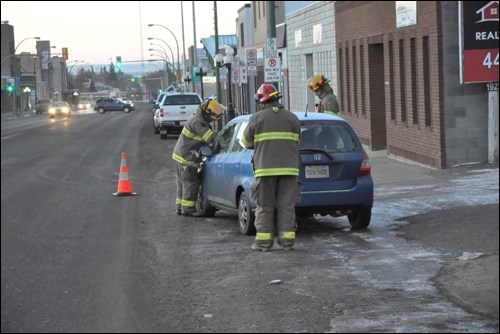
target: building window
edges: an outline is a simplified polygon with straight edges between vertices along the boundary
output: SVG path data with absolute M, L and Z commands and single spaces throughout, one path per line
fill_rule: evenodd
M 338 72 L 339 80 L 339 87 L 340 103 L 340 107 L 342 112 L 345 112 L 345 107 L 346 93 L 345 95 L 346 90 L 343 86 L 345 78 L 344 54 L 344 49 L 340 48 L 339 49 L 338 58 L 339 70 L 339 74 Z
M 399 43 L 399 62 L 400 84 L 400 90 L 401 112 L 401 122 L 406 124 L 407 118 L 407 112 L 406 97 L 407 99 L 406 90 L 406 82 L 405 71 L 404 40 L 400 38 Z
M 430 98 L 430 72 L 429 37 L 424 35 L 423 40 L 423 79 L 424 101 L 424 120 L 426 128 L 432 125 L 431 113 Z
M 417 81 L 417 77 L 416 46 L 416 39 L 411 37 L 410 42 L 410 46 L 411 68 L 411 84 L 412 84 L 411 88 L 412 94 L 411 93 L 412 105 L 412 109 L 413 125 L 419 125 L 418 112 L 418 98 Z
M 358 93 L 359 88 L 358 75 L 358 56 L 356 50 L 356 46 L 352 46 L 353 66 L 353 75 L 354 95 L 354 112 L 357 116 L 359 112 L 358 98 L 359 94 Z
M 253 14 L 253 26 L 255 30 L 257 27 L 257 8 L 256 3 L 257 5 L 258 1 L 253 1 L 251 6 Z
M 245 42 L 244 29 L 244 23 L 241 23 L 240 26 L 240 35 L 239 33 L 240 46 L 243 47 L 245 46 Z
M 365 74 L 364 53 L 364 45 L 360 45 L 360 53 L 359 57 L 360 69 L 360 77 L 361 101 L 361 113 L 364 117 L 366 114 L 366 97 L 367 91 L 365 88 Z
M 390 91 L 390 107 L 391 121 L 396 121 L 395 97 L 395 81 L 394 77 L 395 73 L 394 68 L 395 64 L 394 63 L 394 45 L 393 41 L 389 41 L 389 69 Z
M 349 59 L 350 61 L 351 57 L 349 54 L 349 47 L 346 47 L 346 56 L 345 60 L 346 64 L 345 68 L 346 72 L 346 96 L 348 101 L 350 101 L 352 95 L 348 93 L 352 91 L 351 82 L 350 77 L 351 71 Z M 346 113 L 347 111 L 351 115 L 352 111 L 350 107 L 352 105 L 349 103 L 347 103 L 348 109 L 347 107 Z

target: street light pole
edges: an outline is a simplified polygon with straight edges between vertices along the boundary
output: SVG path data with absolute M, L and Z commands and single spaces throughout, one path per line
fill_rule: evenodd
M 169 48 L 171 55 L 171 61 L 172 66 L 174 65 L 173 63 L 175 59 L 174 56 L 172 49 L 168 43 L 163 40 L 164 39 L 158 38 L 148 37 L 148 40 L 158 40 L 162 42 Z M 156 44 L 154 43 L 149 43 L 152 44 Z M 156 45 L 158 45 L 157 43 Z M 165 52 L 166 54 L 166 51 Z
M 29 87 L 25 87 L 23 91 L 25 94 L 26 92 L 26 108 L 27 110 L 30 109 L 30 97 L 31 89 Z
M 72 69 L 76 64 L 81 63 L 85 63 L 85 61 L 83 60 L 81 61 L 77 60 L 73 60 L 75 61 L 71 61 L 66 63 L 66 68 L 68 64 L 74 62 L 74 64 L 73 64 L 69 67 L 67 75 L 69 79 L 70 78 L 73 79 L 72 70 Z M 73 86 L 72 83 L 71 86 Z
M 179 46 L 178 41 L 175 35 L 170 29 L 163 25 L 159 24 L 148 24 L 149 27 L 155 26 L 159 26 L 162 27 L 170 32 L 174 38 L 176 43 L 177 51 L 177 76 L 176 78 L 179 82 L 180 78 L 180 61 Z
M 166 91 L 169 86 L 169 82 L 168 77 L 169 79 L 168 70 L 168 65 L 169 63 L 167 59 L 169 58 L 164 56 L 166 55 L 164 55 L 160 53 L 153 53 L 155 54 L 150 54 L 150 56 L 160 57 L 163 60 L 165 69 L 165 74 L 166 84 L 165 89 Z M 157 52 L 160 50 L 154 50 Z
M 192 80 L 192 79 L 189 73 L 186 73 L 183 78 L 183 80 L 186 84 L 187 83 L 186 91 L 189 91 L 189 85 Z
M 232 120 L 235 116 L 235 112 L 233 107 L 232 96 L 232 77 L 231 68 L 234 50 L 231 46 L 227 46 L 225 50 L 226 55 L 222 56 L 220 53 L 215 56 L 216 67 L 226 67 L 228 71 L 227 75 L 228 83 L 228 90 L 227 88 L 228 100 L 227 113 L 228 121 Z
M 20 41 L 16 47 L 15 46 L 14 55 L 16 52 L 18 47 L 25 41 L 31 39 L 40 40 L 40 37 L 28 37 Z
M 194 73 L 199 76 L 200 76 L 201 91 L 201 95 L 203 101 L 204 99 L 204 95 L 203 76 L 204 76 L 208 73 L 208 69 L 204 64 L 200 62 L 197 67 L 194 68 Z

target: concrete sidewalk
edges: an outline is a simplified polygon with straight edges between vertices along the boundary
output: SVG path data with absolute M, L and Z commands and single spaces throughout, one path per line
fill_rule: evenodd
M 24 111 L 19 114 L 14 114 L 11 112 L 1 112 L 1 121 L 5 121 L 18 119 L 32 117 L 37 116 L 39 116 L 35 114 L 35 111 L 27 110 L 29 111 Z
M 444 259 L 440 270 L 433 280 L 437 288 L 453 302 L 469 312 L 493 319 L 499 320 L 499 208 L 498 195 L 499 183 L 498 164 L 479 163 L 475 164 L 466 164 L 443 170 L 437 170 L 402 161 L 387 155 L 386 151 L 368 152 L 372 166 L 372 174 L 375 184 L 375 201 L 380 203 L 387 202 L 399 203 L 403 207 L 407 200 L 422 204 L 407 211 L 412 213 L 402 216 L 397 219 L 409 223 L 396 229 L 397 233 L 409 242 L 413 242 L 438 250 Z

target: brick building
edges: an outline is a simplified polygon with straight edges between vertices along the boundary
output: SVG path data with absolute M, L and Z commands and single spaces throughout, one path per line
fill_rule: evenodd
M 491 95 L 485 90 L 485 83 L 461 84 L 459 1 L 453 1 L 360 1 L 322 1 L 294 13 L 287 17 L 289 67 L 299 69 L 294 73 L 290 70 L 291 110 L 304 110 L 305 100 L 310 107 L 313 96 L 306 89 L 306 80 L 314 74 L 324 74 L 330 78 L 340 101 L 342 114 L 351 124 L 365 145 L 372 150 L 386 149 L 388 155 L 439 169 L 451 167 L 458 164 L 487 161 L 493 137 L 495 159 L 498 163 L 498 110 L 492 132 L 489 99 L 496 97 L 496 105 L 498 109 L 498 91 Z

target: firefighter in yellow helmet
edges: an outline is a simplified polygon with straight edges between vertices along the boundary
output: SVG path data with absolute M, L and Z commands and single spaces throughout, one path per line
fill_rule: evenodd
M 201 184 L 201 180 L 198 176 L 198 170 L 202 158 L 198 152 L 201 147 L 211 142 L 215 133 L 210 126 L 210 122 L 219 120 L 225 108 L 215 100 L 208 99 L 199 105 L 197 110 L 188 120 L 184 126 L 175 146 L 172 157 L 177 163 L 177 184 L 176 211 L 178 215 L 201 217 L 202 213 L 196 211 L 196 202 Z
M 317 112 L 331 114 L 339 116 L 340 109 L 337 97 L 336 97 L 330 84 L 330 80 L 326 79 L 323 75 L 316 75 L 308 80 L 308 86 L 315 94 L 320 100 Z
M 300 195 L 299 177 L 300 163 L 299 143 L 300 137 L 300 123 L 296 115 L 286 110 L 278 101 L 282 96 L 272 84 L 262 84 L 254 96 L 261 110 L 251 116 L 248 125 L 243 134 L 242 143 L 245 147 L 254 149 L 253 160 L 254 175 L 256 180 L 251 189 L 251 197 L 256 206 L 255 226 L 257 231 L 252 250 L 268 251 L 272 248 L 275 233 L 277 233 L 278 243 L 285 250 L 292 250 L 295 243 L 296 224 L 295 219 L 295 203 L 299 201 Z M 275 209 L 277 213 L 277 227 L 275 223 Z

